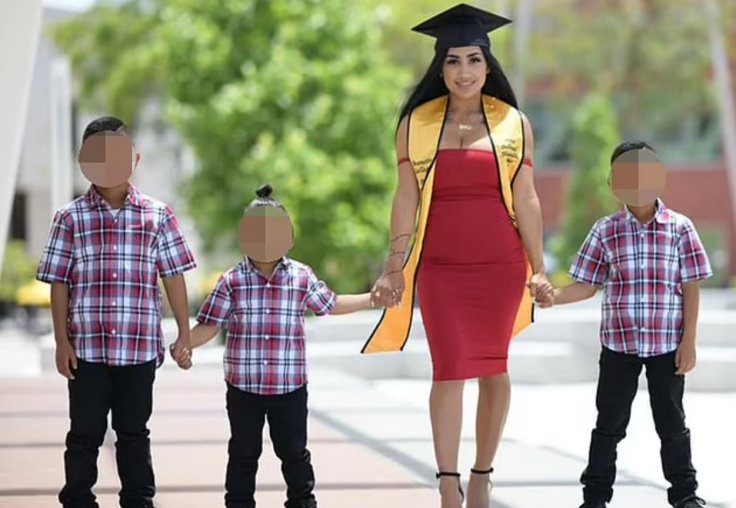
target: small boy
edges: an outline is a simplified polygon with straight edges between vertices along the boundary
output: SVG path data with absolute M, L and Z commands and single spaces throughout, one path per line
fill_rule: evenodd
M 111 116 L 93 120 L 86 128 L 78 160 L 83 173 L 92 183 L 87 192 L 56 213 L 37 274 L 39 280 L 51 284 L 51 307 L 56 345 L 56 364 L 58 372 L 68 379 L 70 429 L 67 435 L 64 458 L 66 482 L 57 499 L 67 508 L 97 508 L 98 504 L 92 490 L 97 480 L 97 455 L 106 433 L 108 412 L 112 412 L 112 426 L 117 435 L 116 458 L 121 485 L 120 506 L 124 508 L 153 508 L 155 485 L 147 423 L 152 413 L 152 395 L 155 372 L 165 355 L 161 325 L 161 296 L 157 279 L 161 275 L 180 333 L 174 347 L 176 357 L 188 356 L 189 336 L 187 293 L 182 273 L 195 267 L 195 262 L 170 207 L 138 191 L 128 180 L 141 160 L 122 121 Z
M 592 433 L 587 466 L 582 475 L 584 502 L 581 508 L 605 508 L 613 493 L 617 444 L 624 438 L 642 367 L 646 367 L 650 400 L 656 429 L 661 441 L 661 459 L 664 474 L 671 486 L 668 490 L 668 503 L 677 508 L 696 508 L 706 505 L 696 494 L 696 472 L 691 462 L 690 433 L 686 426 L 683 404 L 684 376 L 696 366 L 696 332 L 699 303 L 699 282 L 713 275 L 705 250 L 690 219 L 667 208 L 659 197 L 664 188 L 666 174 L 652 147 L 642 142 L 625 142 L 615 149 L 612 156 L 611 188 L 625 206 L 623 210 L 597 221 L 589 233 L 570 270 L 572 284 L 549 292 L 550 287 L 536 289 L 542 307 L 579 301 L 592 297 L 598 288 L 605 289 L 602 306 L 600 371 L 596 400 L 598 414 L 596 426 Z
M 349 313 L 373 307 L 372 294 L 337 295 L 318 279 L 310 267 L 285 256 L 293 243 L 293 228 L 284 206 L 271 197 L 272 188 L 266 184 L 256 192 L 258 197 L 246 209 L 240 227 L 240 245 L 245 257 L 240 263 L 222 275 L 212 292 L 203 304 L 197 318 L 198 324 L 191 331 L 191 348 L 202 346 L 216 336 L 220 328 L 228 331 L 224 357 L 227 409 L 231 431 L 228 452 L 225 503 L 228 508 L 254 508 L 258 461 L 261 454 L 264 421 L 267 417 L 275 453 L 282 463 L 282 471 L 287 487 L 286 508 L 312 508 L 318 506 L 313 492 L 315 480 L 307 443 L 307 370 L 305 348 L 304 316 L 308 308 L 317 315 Z M 181 368 L 189 368 L 191 362 L 187 358 L 178 362 Z

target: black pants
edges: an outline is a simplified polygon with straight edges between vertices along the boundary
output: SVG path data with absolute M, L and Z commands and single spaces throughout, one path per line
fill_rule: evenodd
M 694 494 L 697 488 L 696 472 L 691 462 L 690 434 L 686 426 L 683 406 L 684 376 L 675 374 L 675 353 L 646 358 L 619 353 L 603 348 L 600 358 L 600 371 L 596 401 L 598 412 L 596 427 L 592 432 L 588 464 L 581 478 L 584 488 L 584 499 L 591 502 L 611 500 L 616 473 L 617 444 L 624 438 L 630 417 L 631 407 L 638 388 L 638 378 L 645 365 L 651 407 L 656 430 L 661 442 L 661 459 L 664 476 L 671 486 L 668 490 L 668 501 L 673 504 Z
M 112 427 L 117 434 L 116 457 L 118 472 L 121 481 L 120 506 L 124 508 L 153 508 L 155 484 L 150 451 L 149 431 L 147 426 L 152 410 L 152 389 L 155 376 L 156 360 L 137 366 L 115 367 L 79 360 L 74 380 L 68 381 L 69 399 L 70 430 L 67 435 L 64 459 L 66 482 L 58 497 L 64 508 L 97 508 L 96 496 L 91 491 L 98 477 L 97 462 L 98 452 L 106 434 L 108 413 L 112 411 Z
M 283 395 L 266 396 L 245 392 L 227 384 L 227 410 L 232 431 L 228 449 L 229 458 L 227 467 L 225 503 L 227 508 L 254 508 L 256 504 L 254 498 L 258 461 L 262 451 L 263 429 L 266 417 L 268 419 L 270 435 L 276 456 L 281 460 L 283 476 L 287 485 L 287 495 L 286 508 L 313 508 L 317 506 L 313 492 L 315 481 L 307 444 L 307 386 Z

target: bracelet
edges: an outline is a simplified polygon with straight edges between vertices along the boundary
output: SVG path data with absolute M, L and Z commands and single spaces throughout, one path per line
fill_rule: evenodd
M 403 237 L 409 237 L 412 235 L 409 233 L 404 233 L 406 234 L 401 234 L 395 237 L 391 240 L 391 244 L 392 243 L 399 239 Z

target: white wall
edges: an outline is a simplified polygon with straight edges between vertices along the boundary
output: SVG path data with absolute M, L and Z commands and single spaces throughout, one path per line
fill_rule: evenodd
M 26 108 L 30 93 L 30 85 L 41 23 L 42 5 L 41 0 L 4 0 L 0 17 L 0 48 L 7 48 L 0 52 L 0 108 L 3 117 L 0 123 L 0 271 L 4 254 L 21 149 L 22 134 L 26 116 Z

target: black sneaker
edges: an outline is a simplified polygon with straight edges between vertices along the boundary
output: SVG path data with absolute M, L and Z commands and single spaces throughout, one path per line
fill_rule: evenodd
M 700 508 L 706 506 L 706 502 L 702 499 L 696 496 L 693 496 L 682 500 L 674 505 L 675 508 Z
M 602 501 L 597 501 L 599 502 L 585 502 L 579 507 L 582 508 L 606 508 L 606 503 Z

